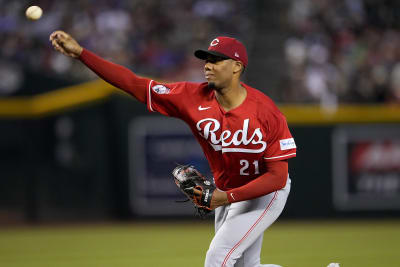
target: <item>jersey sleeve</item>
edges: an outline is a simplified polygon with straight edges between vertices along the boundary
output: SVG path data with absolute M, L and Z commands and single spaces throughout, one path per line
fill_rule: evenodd
M 277 113 L 270 116 L 267 120 L 267 127 L 266 131 L 269 133 L 267 137 L 267 148 L 263 156 L 264 160 L 268 162 L 288 159 L 296 156 L 296 150 L 297 148 L 294 139 L 291 134 L 287 124 L 286 119 L 281 113 Z
M 151 80 L 148 85 L 147 92 L 147 107 L 149 111 L 154 112 L 158 112 L 164 115 L 168 116 L 181 118 L 185 112 L 185 99 L 190 97 L 188 92 L 186 89 L 187 82 L 167 83 L 161 83 Z
M 138 100 L 144 104 L 146 100 L 146 87 L 150 80 L 146 78 L 138 76 L 127 68 L 123 66 L 113 63 L 102 58 L 87 49 L 84 49 L 79 57 L 82 63 L 83 63 L 94 72 L 101 78 L 107 82 L 120 89 L 125 91 L 133 96 Z

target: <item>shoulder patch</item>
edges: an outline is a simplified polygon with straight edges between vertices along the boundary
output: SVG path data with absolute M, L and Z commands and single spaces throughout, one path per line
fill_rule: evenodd
M 156 85 L 152 87 L 152 89 L 155 93 L 160 94 L 168 94 L 170 93 L 170 89 L 167 87 L 163 85 Z
M 287 139 L 283 139 L 279 141 L 280 143 L 280 149 L 283 150 L 293 149 L 297 147 L 296 146 L 295 142 L 293 138 L 289 138 Z

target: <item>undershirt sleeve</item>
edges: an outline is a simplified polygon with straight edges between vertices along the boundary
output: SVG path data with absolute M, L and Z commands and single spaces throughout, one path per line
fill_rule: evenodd
M 146 97 L 148 84 L 150 83 L 150 79 L 145 78 L 138 76 L 131 71 L 127 68 L 109 61 L 105 60 L 87 49 L 83 49 L 83 50 L 79 58 L 81 61 L 83 63 L 94 72 L 101 78 L 107 82 L 120 89 L 128 93 L 133 96 L 142 103 L 146 103 Z
M 227 194 L 228 200 L 230 203 L 253 199 L 259 197 L 266 195 L 270 193 L 281 189 L 285 187 L 288 175 L 288 163 L 285 159 L 281 161 L 266 162 L 268 172 L 262 175 L 250 182 L 245 185 L 233 189 L 226 192 Z

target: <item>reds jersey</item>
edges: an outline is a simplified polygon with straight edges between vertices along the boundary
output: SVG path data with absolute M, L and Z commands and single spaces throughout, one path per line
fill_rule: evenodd
M 148 82 L 147 106 L 150 111 L 156 111 L 164 115 L 180 118 L 187 123 L 200 144 L 209 163 L 216 184 L 218 188 L 225 191 L 242 186 L 266 172 L 266 162 L 288 159 L 296 156 L 296 146 L 287 125 L 286 119 L 269 97 L 254 88 L 242 83 L 247 91 L 247 97 L 241 105 L 227 112 L 222 109 L 216 99 L 214 91 L 209 89 L 206 83 L 196 83 L 184 82 L 164 84 L 152 80 Z

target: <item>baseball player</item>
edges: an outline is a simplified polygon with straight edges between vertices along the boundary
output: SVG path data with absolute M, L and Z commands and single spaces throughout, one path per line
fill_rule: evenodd
M 107 61 L 80 46 L 71 36 L 62 31 L 56 31 L 50 35 L 50 40 L 56 50 L 68 56 L 77 58 L 104 80 L 132 95 L 141 102 L 146 104 L 149 111 L 179 118 L 188 124 L 202 148 L 211 168 L 217 188 L 212 195 L 210 208 L 215 210 L 215 235 L 207 252 L 205 263 L 206 267 L 242 266 L 249 267 L 261 266 L 280 267 L 272 264 L 260 265 L 260 254 L 264 232 L 280 215 L 285 205 L 290 189 L 291 184 L 288 172 L 288 159 L 296 156 L 296 146 L 287 125 L 286 119 L 269 97 L 240 81 L 240 77 L 248 64 L 247 52 L 243 44 L 236 39 L 222 36 L 214 39 L 206 50 L 198 50 L 194 53 L 197 58 L 204 60 L 204 72 L 207 82 L 201 83 L 184 82 L 164 83 L 138 76 L 126 68 Z

